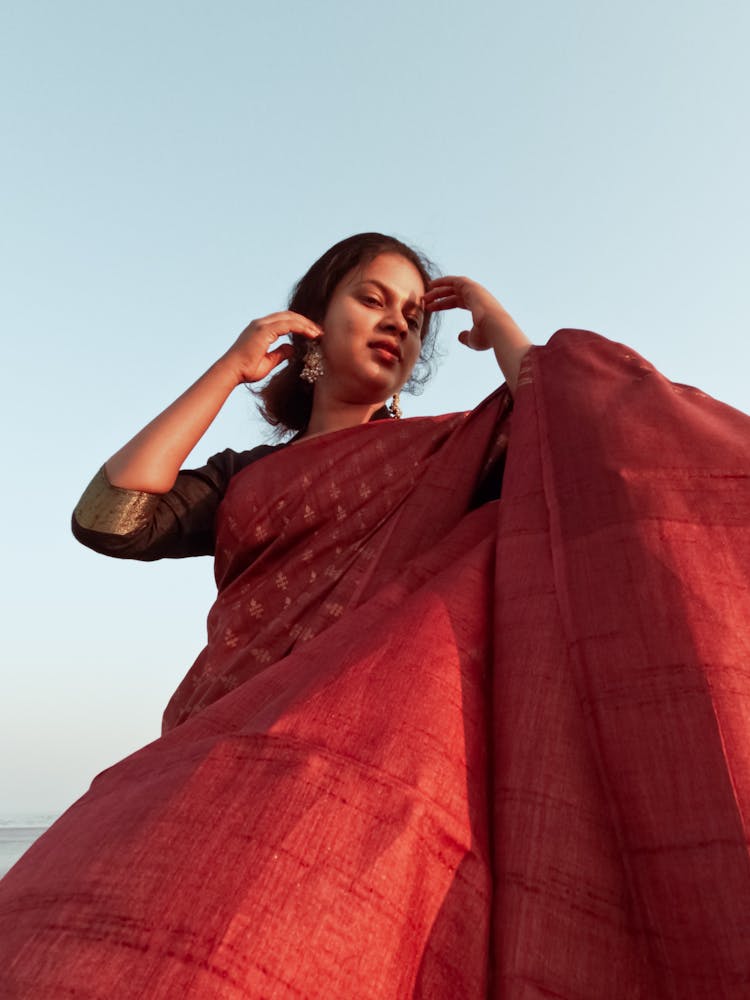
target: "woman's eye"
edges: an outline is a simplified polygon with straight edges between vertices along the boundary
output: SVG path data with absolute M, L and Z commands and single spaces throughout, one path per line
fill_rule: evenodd
M 381 304 L 379 300 L 373 297 L 366 296 L 362 299 L 365 303 L 378 306 Z

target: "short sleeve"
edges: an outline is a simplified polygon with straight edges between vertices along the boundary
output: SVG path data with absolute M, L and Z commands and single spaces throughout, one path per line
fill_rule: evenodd
M 173 487 L 167 494 L 156 494 L 121 488 L 110 484 L 104 468 L 100 469 L 84 492 L 73 513 L 71 530 L 78 541 L 97 552 L 117 558 L 151 561 L 161 559 L 214 554 L 216 512 L 232 477 L 252 463 L 284 446 L 262 445 L 248 451 L 238 452 L 228 449 L 211 457 L 203 468 L 180 471 Z

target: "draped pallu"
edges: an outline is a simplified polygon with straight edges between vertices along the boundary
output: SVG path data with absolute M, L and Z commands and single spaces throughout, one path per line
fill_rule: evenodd
M 689 387 L 671 384 L 633 351 L 586 331 L 564 330 L 526 356 L 513 409 L 503 388 L 470 413 L 370 424 L 302 442 L 261 459 L 234 477 L 219 510 L 216 535 L 217 600 L 208 618 L 208 644 L 166 708 L 164 736 L 95 778 L 91 788 L 25 855 L 0 884 L 0 995 L 11 997 L 481 998 L 601 1000 L 750 997 L 750 863 L 746 830 L 750 793 L 750 492 L 748 488 L 750 418 Z

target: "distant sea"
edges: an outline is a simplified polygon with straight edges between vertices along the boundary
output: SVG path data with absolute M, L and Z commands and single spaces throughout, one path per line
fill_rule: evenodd
M 29 814 L 10 817 L 0 817 L 0 877 L 4 876 L 8 871 L 31 845 L 57 818 L 57 814 Z

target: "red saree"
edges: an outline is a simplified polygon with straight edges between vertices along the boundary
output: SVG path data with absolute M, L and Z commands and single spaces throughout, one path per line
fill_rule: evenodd
M 671 384 L 632 351 L 584 331 L 562 331 L 526 356 L 511 422 L 504 389 L 469 414 L 372 424 L 294 445 L 251 465 L 233 479 L 219 513 L 216 566 L 220 592 L 209 618 L 209 644 L 167 708 L 163 737 L 106 771 L 5 877 L 0 888 L 0 995 L 21 998 L 446 998 L 607 1000 L 750 997 L 750 864 L 746 828 L 750 797 L 750 493 L 747 488 L 750 418 L 690 388 Z

